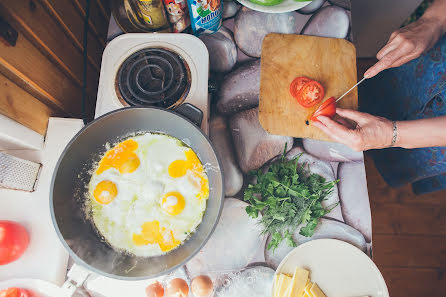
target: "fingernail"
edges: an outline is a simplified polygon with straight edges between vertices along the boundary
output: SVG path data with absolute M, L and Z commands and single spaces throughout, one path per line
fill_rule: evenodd
M 370 72 L 368 69 L 364 74 L 364 77 L 369 78 Z

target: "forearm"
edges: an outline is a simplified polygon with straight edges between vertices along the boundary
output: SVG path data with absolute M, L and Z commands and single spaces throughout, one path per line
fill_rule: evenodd
M 435 0 L 429 7 L 425 12 L 422 17 L 422 19 L 434 19 L 438 22 L 441 27 L 443 35 L 446 31 L 446 0 Z
M 434 118 L 416 120 L 410 121 L 397 121 L 397 132 L 398 134 L 395 146 L 406 148 L 435 147 L 442 146 L 446 146 L 446 116 L 442 116 Z

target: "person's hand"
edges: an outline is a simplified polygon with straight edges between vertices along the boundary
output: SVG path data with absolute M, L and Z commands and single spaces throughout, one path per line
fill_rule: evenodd
M 423 53 L 433 47 L 433 46 L 439 39 L 443 33 L 443 28 L 440 21 L 435 18 L 422 17 L 415 22 L 392 33 L 386 45 L 378 52 L 376 56 L 379 61 L 367 70 L 364 74 L 365 77 L 370 78 L 382 71 L 389 68 L 398 67 L 410 61 L 419 57 Z
M 356 151 L 363 151 L 371 149 L 382 148 L 389 147 L 391 143 L 393 134 L 393 126 L 391 120 L 352 110 L 337 108 L 336 113 L 343 118 L 336 121 L 324 116 L 319 116 L 318 119 L 321 122 L 313 122 L 312 124 L 320 129 L 335 141 L 346 145 Z M 357 124 L 355 126 L 344 119 L 353 121 Z

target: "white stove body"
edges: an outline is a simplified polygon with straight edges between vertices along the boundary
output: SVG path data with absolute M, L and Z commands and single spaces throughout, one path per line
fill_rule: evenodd
M 200 109 L 203 114 L 203 118 L 201 128 L 204 133 L 208 134 L 209 128 L 209 104 L 208 87 L 209 65 L 209 56 L 207 48 L 201 40 L 194 36 L 187 34 L 176 34 L 136 33 L 128 33 L 115 38 L 106 47 L 103 54 L 102 61 L 95 114 L 95 118 L 114 110 L 124 107 L 123 103 L 119 100 L 116 93 L 115 84 L 116 76 L 120 66 L 126 59 L 134 53 L 143 49 L 157 47 L 168 49 L 180 55 L 185 61 L 189 68 L 191 77 L 191 83 L 189 91 L 183 103 L 189 103 Z

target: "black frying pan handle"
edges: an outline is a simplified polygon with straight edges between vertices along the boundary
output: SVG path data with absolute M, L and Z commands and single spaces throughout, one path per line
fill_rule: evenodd
M 189 103 L 184 103 L 176 108 L 175 111 L 176 112 L 184 116 L 194 123 L 196 125 L 201 128 L 201 125 L 203 117 L 203 113 L 200 109 Z

